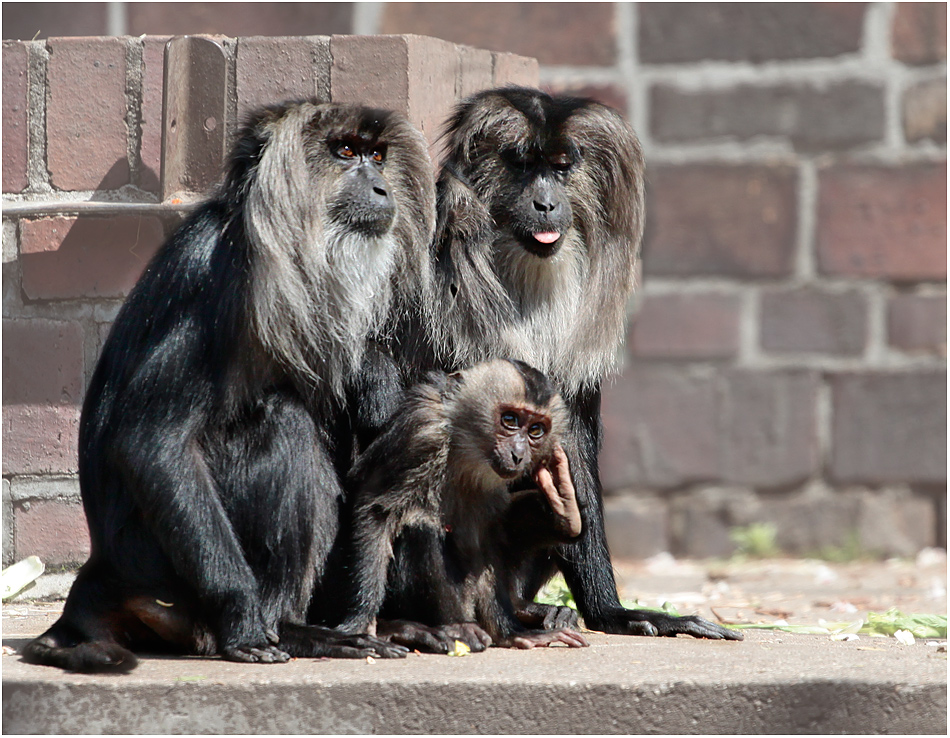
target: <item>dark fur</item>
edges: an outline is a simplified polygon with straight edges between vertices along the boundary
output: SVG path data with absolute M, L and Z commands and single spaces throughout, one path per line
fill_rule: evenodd
M 405 651 L 370 638 L 352 638 L 305 624 L 306 607 L 338 528 L 338 507 L 343 493 L 335 463 L 348 450 L 336 447 L 332 432 L 364 359 L 364 342 L 387 321 L 395 284 L 410 285 L 434 222 L 433 194 L 425 141 L 406 121 L 386 111 L 302 102 L 263 111 L 240 133 L 224 183 L 174 234 L 155 257 L 119 313 L 87 392 L 80 425 L 80 484 L 92 541 L 91 559 L 81 568 L 60 620 L 24 650 L 24 659 L 78 671 L 127 670 L 136 665 L 132 651 L 158 649 L 180 653 L 217 654 L 238 661 L 278 662 L 294 656 L 401 656 Z M 358 162 L 340 158 L 340 140 L 361 151 Z M 370 162 L 372 150 L 386 147 L 385 166 Z
M 553 465 L 555 450 L 566 428 L 566 411 L 553 386 L 542 374 L 522 364 L 494 360 L 454 374 L 433 373 L 427 382 L 412 387 L 388 428 L 357 461 L 346 482 L 355 502 L 352 563 L 354 603 L 340 629 L 348 633 L 371 633 L 375 615 L 383 608 L 435 628 L 477 622 L 497 645 L 524 647 L 560 642 L 570 645 L 586 645 L 576 633 L 557 631 L 528 631 L 515 616 L 515 575 L 538 549 L 569 539 L 579 532 L 580 517 L 569 479 L 557 493 L 568 509 L 555 512 L 538 490 L 513 491 L 523 487 L 535 487 L 534 478 L 541 466 Z M 406 528 L 412 528 L 401 545 L 410 547 L 411 572 L 394 571 L 386 594 L 387 572 L 394 542 Z M 504 426 L 504 416 L 520 418 L 521 429 Z M 423 546 L 413 546 L 413 533 L 425 530 Z M 538 439 L 527 434 L 528 427 L 546 429 Z M 476 639 L 472 644 L 477 650 L 484 643 Z
M 680 633 L 713 638 L 742 638 L 738 633 L 696 618 L 675 618 L 650 612 L 624 610 L 619 602 L 605 537 L 598 460 L 602 434 L 600 418 L 601 382 L 617 359 L 643 226 L 643 160 L 638 140 L 621 116 L 609 108 L 588 100 L 550 96 L 532 89 L 508 88 L 482 92 L 462 103 L 446 126 L 447 154 L 437 185 L 437 226 L 431 272 L 426 279 L 425 329 L 413 328 L 401 345 L 403 363 L 421 372 L 434 366 L 449 371 L 495 357 L 520 359 L 554 378 L 570 411 L 570 430 L 565 441 L 580 504 L 585 511 L 584 532 L 576 542 L 544 551 L 523 583 L 523 596 L 529 601 L 557 567 L 563 572 L 589 627 L 615 633 L 674 635 Z M 540 243 L 531 233 L 558 231 L 561 237 L 553 244 Z

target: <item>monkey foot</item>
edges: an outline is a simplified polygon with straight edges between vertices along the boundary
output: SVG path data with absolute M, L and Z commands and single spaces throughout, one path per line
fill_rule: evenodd
M 498 644 L 503 647 L 523 649 L 529 649 L 537 647 L 546 647 L 561 644 L 574 648 L 588 647 L 589 643 L 581 634 L 567 628 L 560 628 L 553 630 L 545 630 L 525 631 L 514 634 L 502 642 Z
M 572 608 L 565 606 L 550 605 L 532 602 L 516 612 L 516 617 L 526 626 L 548 630 L 564 628 L 576 630 L 579 626 L 579 619 L 577 611 Z
M 405 658 L 410 650 L 402 646 L 366 634 L 351 634 L 320 626 L 308 625 L 281 624 L 281 646 L 289 651 L 294 656 L 309 658 L 318 658 L 322 657 L 363 659 L 367 657 L 380 658 Z
M 224 660 L 247 663 L 285 663 L 291 658 L 289 654 L 281 650 L 274 646 L 269 646 L 261 648 L 246 646 L 227 648 L 222 650 L 221 655 Z
M 456 640 L 462 642 L 473 652 L 481 652 L 491 645 L 492 639 L 478 624 L 469 622 L 438 626 L 430 626 L 407 620 L 378 620 L 377 625 L 377 634 L 399 644 L 427 653 L 446 654 L 454 649 Z
M 592 629 L 616 634 L 673 637 L 682 634 L 698 638 L 721 640 L 743 640 L 744 636 L 741 632 L 711 622 L 697 616 L 673 616 L 660 612 L 641 610 L 619 610 L 612 613 L 603 621 L 584 618 Z

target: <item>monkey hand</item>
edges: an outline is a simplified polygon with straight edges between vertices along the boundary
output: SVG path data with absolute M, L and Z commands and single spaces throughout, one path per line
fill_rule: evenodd
M 514 633 L 497 645 L 504 647 L 522 649 L 529 649 L 537 647 L 547 647 L 560 644 L 573 648 L 588 647 L 589 643 L 581 634 L 569 629 L 557 629 L 553 630 L 530 630 Z
M 607 613 L 606 617 L 595 619 L 585 616 L 585 622 L 590 629 L 616 634 L 673 637 L 683 634 L 699 638 L 719 640 L 743 640 L 744 636 L 741 632 L 711 622 L 697 616 L 672 616 L 662 612 L 616 608 Z
M 473 652 L 481 652 L 492 644 L 492 638 L 475 622 L 466 622 L 437 626 L 430 626 L 407 620 L 378 620 L 377 625 L 377 636 L 388 638 L 394 643 L 427 653 L 448 654 L 455 646 L 455 641 L 461 641 Z
M 551 630 L 560 628 L 575 629 L 579 627 L 579 619 L 578 612 L 571 607 L 545 604 L 534 602 L 529 602 L 515 612 L 516 616 L 521 623 L 529 627 Z
M 382 658 L 405 658 L 408 654 L 408 649 L 373 636 L 359 633 L 347 633 L 321 626 L 284 623 L 281 627 L 281 645 L 294 656 L 310 658 L 319 658 L 323 657 L 363 659 L 367 657 Z
M 560 445 L 555 447 L 552 459 L 552 469 L 545 466 L 540 467 L 535 474 L 535 481 L 548 502 L 557 519 L 559 528 L 570 537 L 577 537 L 582 531 L 582 520 L 566 454 Z

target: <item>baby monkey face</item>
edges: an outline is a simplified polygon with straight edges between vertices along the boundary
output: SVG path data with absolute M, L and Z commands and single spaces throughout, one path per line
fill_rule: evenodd
M 551 450 L 550 432 L 551 428 L 551 418 L 548 413 L 533 406 L 525 404 L 501 404 L 498 408 L 495 424 L 494 445 L 488 460 L 493 470 L 502 478 L 509 479 L 521 476 L 531 471 L 550 456 Z

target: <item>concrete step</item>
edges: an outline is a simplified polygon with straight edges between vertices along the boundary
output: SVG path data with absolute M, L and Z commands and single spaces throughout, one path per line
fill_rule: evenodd
M 242 665 L 216 659 L 144 657 L 135 671 L 127 676 L 84 676 L 25 664 L 5 647 L 2 662 L 4 734 L 186 734 L 217 733 L 326 734 L 330 733 L 539 734 L 852 733 L 945 734 L 947 725 L 947 654 L 922 642 L 907 647 L 892 639 L 863 638 L 840 643 L 823 636 L 793 635 L 771 631 L 749 631 L 743 643 L 592 635 L 587 649 L 558 648 L 517 651 L 498 649 L 457 658 L 414 654 L 405 659 L 388 661 L 297 660 L 284 665 Z M 38 618 L 4 619 L 4 645 L 16 652 L 46 625 Z

